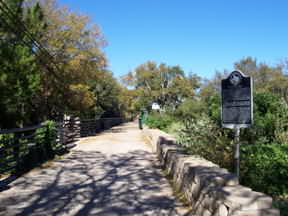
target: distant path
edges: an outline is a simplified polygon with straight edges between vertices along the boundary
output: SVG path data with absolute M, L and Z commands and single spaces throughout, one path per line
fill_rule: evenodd
M 13 215 L 46 216 L 60 216 L 65 215 L 82 216 L 89 215 L 110 216 L 151 215 L 156 216 L 161 215 L 169 215 L 173 216 L 177 215 L 174 209 L 184 211 L 180 204 L 174 198 L 169 183 L 163 176 L 157 164 L 155 156 L 147 145 L 143 142 L 140 131 L 137 127 L 137 123 L 127 123 L 121 126 L 115 127 L 108 131 L 93 137 L 83 138 L 77 146 L 63 159 L 54 162 L 52 166 L 39 170 L 35 170 L 16 180 L 10 184 L 11 188 L 7 190 L 0 192 L 0 215 L 7 216 Z

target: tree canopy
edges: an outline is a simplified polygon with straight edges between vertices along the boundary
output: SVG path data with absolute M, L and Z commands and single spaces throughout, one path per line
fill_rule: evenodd
M 161 109 L 169 108 L 175 109 L 188 98 L 193 98 L 195 95 L 195 90 L 199 88 L 199 84 L 200 78 L 194 74 L 187 76 L 186 75 L 180 66 L 168 66 L 164 63 L 158 64 L 153 61 L 148 61 L 143 64 L 139 65 L 133 72 L 129 72 L 126 76 L 122 77 L 122 82 L 129 86 L 133 86 L 138 94 L 138 107 L 151 109 L 152 103 L 158 103 Z
M 0 15 L 2 23 L 0 27 L 0 62 L 1 66 L 0 73 L 0 112 L 0 128 L 9 128 L 35 124 L 48 119 L 61 120 L 64 114 L 71 114 L 86 118 L 114 117 L 124 115 L 126 105 L 122 104 L 127 102 L 120 99 L 120 95 L 123 89 L 111 72 L 108 70 L 107 59 L 102 49 L 106 43 L 99 26 L 91 24 L 89 16 L 71 11 L 68 7 L 58 5 L 55 0 L 8 0 L 1 2 Z

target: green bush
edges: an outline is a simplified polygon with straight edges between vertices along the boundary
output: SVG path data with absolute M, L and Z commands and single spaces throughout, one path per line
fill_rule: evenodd
M 52 158 L 58 153 L 62 151 L 63 147 L 60 143 L 57 142 L 57 132 L 56 123 L 53 121 L 46 121 L 41 125 L 45 126 L 43 128 L 37 129 L 36 134 L 36 141 L 39 147 L 46 158 Z
M 280 97 L 276 96 L 270 92 L 256 92 L 254 95 L 254 123 L 252 128 L 246 129 L 242 131 L 241 137 L 242 141 L 246 144 L 264 144 L 277 143 L 281 144 L 288 143 L 288 138 L 287 134 L 288 130 L 288 110 L 287 105 L 282 101 Z
M 31 148 L 27 151 L 22 151 L 25 149 L 21 149 L 21 153 L 24 155 L 23 160 L 20 165 L 20 166 L 17 171 L 24 172 L 50 159 L 54 158 L 54 157 L 57 153 L 58 150 L 57 145 L 57 134 L 56 123 L 52 121 L 47 121 L 42 124 L 44 127 L 37 129 L 35 133 L 34 142 L 37 144 L 32 148 Z
M 8 134 L 0 135 L 0 147 L 12 146 L 4 152 L 2 153 L 4 157 L 0 158 L 0 162 L 6 166 L 0 166 L 0 173 L 1 173 L 8 168 L 15 166 L 15 168 L 9 170 L 10 173 L 20 173 L 25 172 L 38 165 L 48 160 L 53 158 L 56 154 L 60 154 L 63 147 L 57 141 L 57 133 L 56 123 L 52 121 L 47 121 L 42 124 L 44 126 L 36 130 L 34 136 L 31 130 L 28 138 L 28 134 Z M 19 158 L 11 162 L 5 162 L 14 158 L 12 157 Z
M 276 200 L 274 201 L 273 202 L 273 206 L 274 208 L 278 208 L 280 211 L 280 215 L 283 216 L 288 216 L 288 201 L 286 200 Z
M 177 137 L 177 142 L 186 149 L 189 153 L 203 157 L 213 162 L 218 164 L 223 167 L 231 168 L 232 160 L 232 143 L 229 137 L 231 131 L 226 129 L 225 130 L 218 127 L 216 123 L 211 120 L 208 116 L 202 114 L 202 117 L 198 119 L 190 119 L 185 121 L 185 128 L 180 131 Z
M 183 122 L 178 121 L 174 121 L 173 123 L 172 121 L 172 124 L 168 126 L 168 128 L 166 130 L 167 133 L 173 136 L 177 137 L 182 130 L 184 129 L 184 125 Z
M 173 122 L 176 119 L 171 116 L 167 114 L 162 114 L 154 113 L 156 114 L 152 114 L 148 115 L 147 119 L 145 120 L 145 124 L 150 128 L 156 128 L 161 130 L 166 131 Z
M 199 114 L 201 115 L 205 109 L 205 108 L 204 104 L 201 101 L 197 100 L 189 99 L 182 104 L 178 107 L 174 114 L 175 114 L 176 117 L 181 120 L 191 119 L 195 119 L 199 118 Z
M 275 196 L 286 194 L 288 194 L 288 186 L 287 182 L 288 176 L 288 144 L 282 145 L 271 143 L 273 144 L 268 144 L 246 145 L 241 146 L 241 183 L 250 187 L 257 191 L 259 191 Z

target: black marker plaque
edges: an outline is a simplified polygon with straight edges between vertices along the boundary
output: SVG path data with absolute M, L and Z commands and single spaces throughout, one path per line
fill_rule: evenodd
M 222 123 L 223 127 L 232 128 L 246 128 L 252 126 L 253 116 L 253 111 L 252 88 L 252 81 L 251 77 L 247 77 L 243 75 L 241 71 L 233 71 L 228 77 L 227 79 L 222 80 L 221 86 L 222 94 L 221 92 L 222 100 Z

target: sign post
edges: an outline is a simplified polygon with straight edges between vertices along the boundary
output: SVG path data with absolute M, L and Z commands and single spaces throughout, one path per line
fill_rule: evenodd
M 253 122 L 253 97 L 252 90 L 253 92 L 252 78 L 245 76 L 240 70 L 236 70 L 229 75 L 227 79 L 223 79 L 221 83 L 221 107 L 222 109 L 221 113 L 222 121 L 222 127 L 227 128 L 233 129 L 235 132 L 235 139 L 234 137 L 235 144 L 234 161 L 234 165 L 235 173 L 239 179 L 240 173 L 240 128 L 248 128 L 252 126 Z
M 240 129 L 238 126 L 235 130 L 234 143 L 235 143 L 234 156 L 234 166 L 235 172 L 239 180 L 240 174 Z

